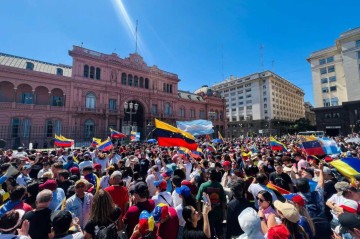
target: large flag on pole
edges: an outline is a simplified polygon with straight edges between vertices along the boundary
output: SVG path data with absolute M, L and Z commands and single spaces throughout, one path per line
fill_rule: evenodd
M 330 155 L 333 154 L 337 154 L 341 153 L 340 148 L 339 148 L 334 140 L 326 137 L 322 137 L 324 138 L 319 138 L 318 140 L 320 143 L 325 153 L 326 154 Z
M 117 131 L 111 128 L 110 127 L 111 138 L 118 139 L 122 138 L 126 138 L 126 135 L 123 133 Z
M 198 146 L 195 140 L 194 136 L 189 133 L 179 129 L 166 123 L 159 120 L 155 119 L 156 134 L 159 146 L 176 146 L 183 147 L 187 148 L 191 150 L 196 150 Z
M 315 141 L 308 141 L 302 142 L 302 144 L 303 148 L 307 154 L 308 155 L 324 155 L 325 153 L 319 141 L 317 140 L 313 140 Z
M 274 150 L 286 152 L 287 150 L 286 146 L 282 143 L 278 141 L 274 138 L 270 136 L 270 142 L 271 150 Z
M 55 134 L 55 135 L 54 139 L 55 137 L 54 145 L 58 147 L 72 147 L 70 146 L 74 145 L 74 140 L 65 138 L 66 137 L 59 135 L 61 136 L 59 136 Z
M 111 142 L 110 138 L 106 139 L 106 140 L 102 142 L 98 145 L 97 146 L 98 149 L 104 151 L 108 151 L 112 149 L 113 147 L 112 140 Z

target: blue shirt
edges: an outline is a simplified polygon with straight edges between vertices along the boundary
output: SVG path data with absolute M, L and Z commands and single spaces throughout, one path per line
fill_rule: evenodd
M 53 193 L 53 197 L 51 202 L 49 206 L 49 210 L 50 208 L 52 211 L 61 209 L 61 204 L 64 198 L 65 198 L 65 194 L 63 189 L 61 188 L 57 188 Z

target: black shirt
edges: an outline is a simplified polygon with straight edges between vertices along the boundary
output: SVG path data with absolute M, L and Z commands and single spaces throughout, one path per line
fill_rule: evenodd
M 272 182 L 277 186 L 278 186 L 288 191 L 290 191 L 290 187 L 289 184 L 292 184 L 292 181 L 289 175 L 283 172 L 280 174 L 276 174 L 278 173 L 274 172 L 270 174 L 269 179 Z
M 73 185 L 74 185 L 74 182 L 71 180 L 67 180 L 63 182 L 59 182 L 58 180 L 58 187 L 63 189 L 65 193 L 66 194 L 67 194 L 68 188 Z
M 226 239 L 229 239 L 235 236 L 237 237 L 244 233 L 239 224 L 238 217 L 242 211 L 248 207 L 252 207 L 253 209 L 253 204 L 248 201 L 248 200 L 243 198 L 239 199 L 234 198 L 228 203 L 227 208 L 227 224 Z
M 48 237 L 48 233 L 52 232 L 51 231 L 51 219 L 50 221 L 51 210 L 48 208 L 44 208 L 46 209 L 42 209 L 34 211 L 27 212 L 24 216 L 24 220 L 27 219 L 30 223 L 29 231 L 29 235 L 33 238 L 40 238 L 47 239 Z
M 116 207 L 107 223 L 106 224 L 102 224 L 93 220 L 89 220 L 87 224 L 85 226 L 84 231 L 92 235 L 92 238 L 96 238 L 95 237 L 98 232 L 102 227 L 106 227 L 110 225 L 110 224 L 114 222 L 120 217 L 121 213 L 121 212 L 120 208 Z
M 208 238 L 203 231 L 203 226 L 202 224 L 198 224 L 197 228 L 192 227 L 192 225 L 186 224 L 184 228 L 183 235 L 183 239 L 208 239 Z

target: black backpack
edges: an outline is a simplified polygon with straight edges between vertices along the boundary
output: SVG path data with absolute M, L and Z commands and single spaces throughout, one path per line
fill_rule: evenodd
M 123 231 L 119 231 L 118 233 L 118 229 L 117 225 L 118 221 L 115 221 L 115 222 L 106 227 L 105 226 L 101 227 L 97 234 L 96 233 L 95 239 L 126 239 L 128 238 L 125 232 Z

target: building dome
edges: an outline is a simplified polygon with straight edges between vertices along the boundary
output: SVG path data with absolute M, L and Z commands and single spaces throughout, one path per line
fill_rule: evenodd
M 212 88 L 211 90 L 208 86 L 209 85 L 204 85 L 193 93 L 197 94 L 201 94 L 204 93 L 205 95 L 212 96 L 213 94 Z

